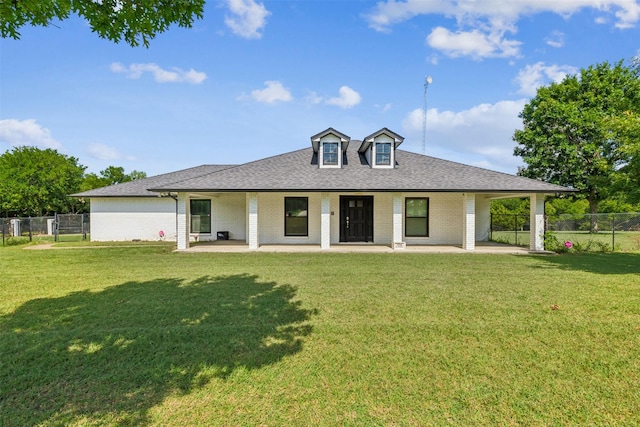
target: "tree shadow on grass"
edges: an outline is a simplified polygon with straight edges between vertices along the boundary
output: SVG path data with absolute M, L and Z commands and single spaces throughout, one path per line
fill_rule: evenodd
M 214 378 L 227 378 L 237 368 L 254 369 L 278 362 L 285 356 L 301 351 L 303 338 L 312 332 L 307 322 L 315 312 L 301 307 L 300 301 L 294 300 L 296 289 L 290 286 L 257 281 L 255 276 L 238 275 L 223 277 L 202 277 L 190 282 L 173 279 L 126 283 L 97 292 L 81 291 L 58 298 L 48 298 L 29 301 L 10 314 L 0 317 L 0 425 L 63 425 L 75 422 L 122 424 L 145 424 L 148 410 L 170 395 L 189 392 L 205 385 Z
M 569 270 L 575 270 L 589 272 L 599 274 L 640 274 L 640 253 L 581 253 L 579 254 L 566 254 L 540 257 L 536 255 L 536 259 L 542 259 L 551 267 Z

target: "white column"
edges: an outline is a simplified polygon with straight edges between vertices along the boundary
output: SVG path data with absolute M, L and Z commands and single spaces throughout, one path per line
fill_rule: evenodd
M 475 250 L 475 193 L 463 193 L 463 242 L 462 246 L 464 250 L 472 251 Z
M 324 191 L 321 195 L 321 231 L 321 249 L 330 249 L 330 221 L 331 217 L 330 204 L 330 193 Z
M 248 242 L 250 250 L 257 250 L 259 246 L 258 231 L 258 194 L 254 192 L 248 194 L 249 199 L 248 202 L 248 229 Z
M 544 251 L 544 202 L 545 198 L 544 194 L 530 194 L 530 250 L 535 251 Z
M 184 250 L 189 249 L 190 245 L 189 244 L 189 199 L 187 193 L 178 193 L 177 204 L 177 219 L 176 217 L 177 225 L 176 224 L 177 232 L 177 250 Z
M 405 249 L 405 243 L 403 240 L 403 201 L 401 193 L 393 193 L 393 236 L 392 234 L 393 241 L 393 249 Z

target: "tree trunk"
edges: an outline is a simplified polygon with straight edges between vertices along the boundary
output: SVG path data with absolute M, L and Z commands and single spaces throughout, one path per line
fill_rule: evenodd
M 588 200 L 589 202 L 590 214 L 590 233 L 598 233 L 598 215 L 597 217 L 598 209 L 598 201 L 592 193 Z

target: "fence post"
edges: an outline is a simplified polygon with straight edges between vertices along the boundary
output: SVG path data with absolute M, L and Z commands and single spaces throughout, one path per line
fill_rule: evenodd
M 517 247 L 518 243 L 518 214 L 514 214 L 514 222 L 515 240 L 515 244 Z
M 85 240 L 87 239 L 86 220 L 86 216 L 89 214 L 83 213 L 81 218 L 82 224 L 82 239 Z
M 6 223 L 3 219 L 2 222 L 2 244 L 4 247 L 5 243 L 5 231 Z
M 31 222 L 32 224 L 32 219 L 30 215 L 28 219 L 29 223 L 29 242 L 32 242 L 32 227 Z
M 54 230 L 54 241 L 57 242 L 58 242 L 58 217 L 57 213 L 54 213 L 54 222 L 53 226 Z
M 612 252 L 615 252 L 615 213 L 613 213 L 612 216 Z

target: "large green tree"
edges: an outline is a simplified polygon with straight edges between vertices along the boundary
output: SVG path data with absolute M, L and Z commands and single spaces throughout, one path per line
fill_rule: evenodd
M 640 112 L 636 111 L 627 111 L 613 122 L 612 131 L 614 137 L 621 141 L 620 152 L 623 158 L 622 164 L 615 174 L 614 179 L 615 188 L 622 194 L 622 199 L 629 203 L 640 203 Z
M 83 180 L 85 167 L 78 163 L 78 159 L 58 153 L 57 150 L 24 146 L 17 147 L 0 155 L 0 209 L 4 217 L 17 216 L 41 216 L 58 212 L 70 212 L 74 210 L 74 202 L 68 195 L 78 191 Z
M 3 38 L 10 37 L 16 39 L 20 37 L 20 28 L 27 24 L 35 26 L 50 26 L 68 18 L 73 13 L 86 19 L 91 29 L 101 37 L 116 42 L 123 40 L 134 47 L 141 43 L 148 47 L 150 41 L 159 33 L 166 31 L 171 25 L 176 24 L 181 27 L 191 27 L 195 19 L 202 19 L 205 0 L 1 0 L 0 5 L 0 34 Z
M 85 174 L 84 180 L 81 186 L 81 191 L 87 191 L 93 189 L 126 182 L 132 181 L 137 179 L 146 178 L 146 173 L 140 171 L 134 170 L 128 174 L 126 174 L 123 167 L 109 166 L 101 171 L 99 175 L 92 173 Z
M 524 129 L 515 131 L 513 138 L 517 145 L 514 150 L 514 154 L 522 157 L 526 165 L 519 171 L 520 175 L 575 188 L 588 200 L 591 213 L 597 213 L 599 202 L 605 199 L 616 190 L 616 177 L 631 159 L 628 144 L 631 131 L 629 117 L 636 117 L 640 111 L 640 80 L 633 67 L 625 67 L 621 61 L 613 65 L 606 62 L 581 70 L 578 75 L 567 75 L 562 82 L 539 88 L 535 97 L 526 104 L 520 116 L 523 120 Z

